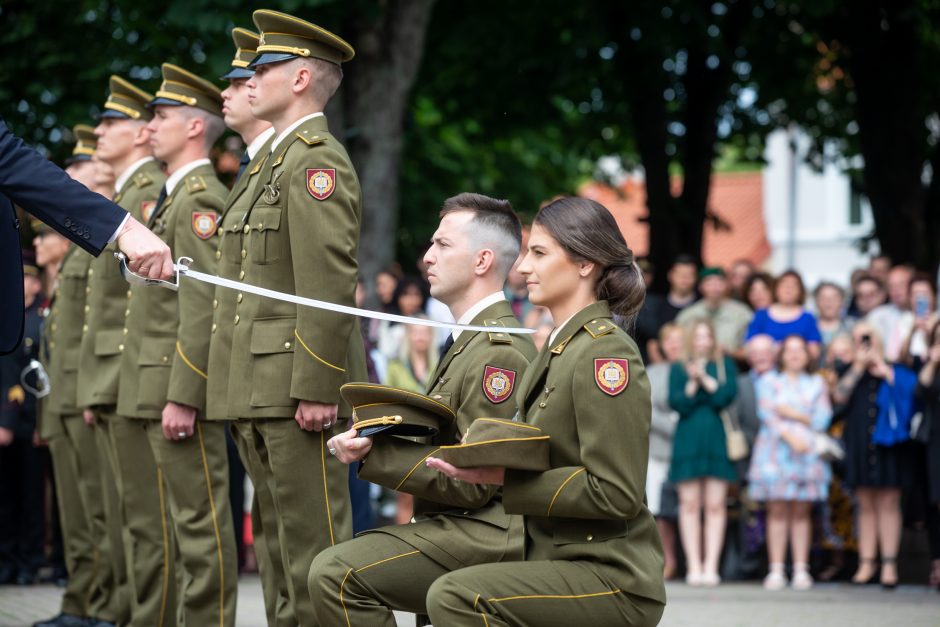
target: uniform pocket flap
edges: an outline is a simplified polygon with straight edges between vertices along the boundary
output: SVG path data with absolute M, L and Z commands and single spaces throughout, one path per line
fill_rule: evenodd
M 126 336 L 121 329 L 113 329 L 111 330 L 103 330 L 96 333 L 94 347 L 94 354 L 97 356 L 103 356 L 114 355 L 120 353 L 122 349 L 122 345 Z
M 145 366 L 170 366 L 172 361 L 175 350 L 176 338 L 152 337 L 145 337 L 142 341 L 138 361 L 138 365 Z
M 255 355 L 270 354 L 292 352 L 296 340 L 295 336 L 296 320 L 292 318 L 283 318 L 279 319 L 261 319 L 253 321 L 250 346 L 250 352 Z
M 278 230 L 280 226 L 282 209 L 279 207 L 258 207 L 252 211 L 250 216 L 251 228 L 258 231 L 273 230 Z
M 558 519 L 554 521 L 554 528 L 553 539 L 555 545 L 562 545 L 580 543 L 593 543 L 602 542 L 614 538 L 626 536 L 629 526 L 627 521 L 617 520 Z

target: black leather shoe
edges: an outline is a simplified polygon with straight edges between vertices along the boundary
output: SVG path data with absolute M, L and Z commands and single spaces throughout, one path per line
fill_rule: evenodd
M 55 617 L 47 620 L 35 623 L 32 627 L 88 627 L 89 624 L 88 619 L 73 615 L 62 613 Z

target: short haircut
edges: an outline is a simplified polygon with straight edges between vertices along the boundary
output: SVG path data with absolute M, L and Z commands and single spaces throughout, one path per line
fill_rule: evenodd
M 478 250 L 488 248 L 494 250 L 496 269 L 503 277 L 507 276 L 519 256 L 522 238 L 522 225 L 508 200 L 492 198 L 481 194 L 464 192 L 445 200 L 440 211 L 441 218 L 451 213 L 465 211 L 474 214 L 470 236 L 473 244 Z
M 835 290 L 839 293 L 840 297 L 844 299 L 846 293 L 844 288 L 833 282 L 829 281 L 821 281 L 816 287 L 813 292 L 814 298 L 818 298 L 819 294 L 825 289 L 830 288 Z
M 884 291 L 885 287 L 881 280 L 872 274 L 866 272 L 858 277 L 855 283 L 855 290 L 857 291 L 858 287 L 864 282 L 869 282 L 875 285 L 878 290 Z
M 687 254 L 680 254 L 676 256 L 676 257 L 670 267 L 670 269 L 674 268 L 680 265 L 690 265 L 694 267 L 694 268 L 698 268 L 698 263 L 695 258 L 691 255 Z
M 300 58 L 300 60 L 311 70 L 312 78 L 312 93 L 318 101 L 325 103 L 331 99 L 338 89 L 343 79 L 343 71 L 340 65 L 317 58 Z
M 226 128 L 222 117 L 199 108 L 187 106 L 182 108 L 184 113 L 188 119 L 198 118 L 203 121 L 205 129 L 204 133 L 205 145 L 207 149 L 212 147 L 223 134 Z

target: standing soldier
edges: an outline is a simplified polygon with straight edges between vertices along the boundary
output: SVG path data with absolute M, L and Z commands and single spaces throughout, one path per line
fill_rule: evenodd
M 140 464 L 140 460 L 116 473 L 117 457 L 111 434 L 111 426 L 117 420 L 116 411 L 120 349 L 126 338 L 123 331 L 124 315 L 130 293 L 112 253 L 118 249 L 111 243 L 102 255 L 91 262 L 86 290 L 86 320 L 83 330 L 78 381 L 78 403 L 85 408 L 85 419 L 96 423 L 96 442 L 100 453 L 105 511 L 113 551 L 110 568 L 115 586 L 121 591 L 115 613 L 123 624 L 129 617 L 133 595 L 127 579 L 127 570 L 124 557 L 122 511 L 117 478 L 139 472 L 144 468 L 153 475 L 156 468 Z M 114 201 L 138 220 L 145 223 L 165 178 L 152 155 L 146 124 L 153 116 L 146 106 L 152 96 L 117 75 L 110 78 L 110 94 L 95 132 L 98 138 L 96 156 L 113 169 L 116 180 Z
M 109 564 L 111 558 L 102 496 L 101 473 L 94 428 L 85 424 L 77 397 L 77 374 L 86 300 L 86 282 L 92 257 L 76 246 L 70 245 L 61 260 L 50 312 L 44 326 L 45 342 L 49 357 L 46 365 L 51 385 L 49 397 L 44 401 L 39 436 L 49 442 L 59 507 L 59 515 L 69 581 L 62 603 L 61 614 L 49 621 L 38 623 L 36 627 L 86 625 L 89 617 L 105 625 L 114 623 L 119 617 L 112 614 L 113 581 L 102 564 Z M 78 125 L 73 129 L 78 140 L 66 172 L 94 191 L 108 192 L 94 187 L 97 167 L 93 159 L 96 140 L 93 127 Z M 46 231 L 37 236 L 37 261 L 41 264 L 56 263 L 54 251 L 63 249 L 54 242 L 58 235 Z
M 235 185 L 229 193 L 220 219 L 218 249 L 216 253 L 218 276 L 237 280 L 242 266 L 244 246 L 243 226 L 259 171 L 269 156 L 274 130 L 269 122 L 255 118 L 251 111 L 247 83 L 255 72 L 247 67 L 256 54 L 259 35 L 243 28 L 236 28 L 232 32 L 236 50 L 230 71 L 221 78 L 229 80 L 229 87 L 222 91 L 223 104 L 222 111 L 226 125 L 241 136 L 246 149 Z M 289 600 L 286 575 L 278 543 L 268 546 L 269 536 L 277 538 L 278 531 L 272 495 L 266 482 L 255 483 L 251 512 L 252 530 L 264 596 L 268 625 L 297 625 Z M 228 420 L 229 366 L 232 355 L 233 320 L 238 296 L 230 289 L 218 287 L 215 291 L 208 363 L 207 400 L 206 417 L 210 420 Z M 259 476 L 261 463 L 256 450 L 236 435 L 233 429 L 240 456 L 253 477 Z
M 280 546 L 294 618 L 301 625 L 317 625 L 306 584 L 310 563 L 322 549 L 352 537 L 347 468 L 327 453 L 326 440 L 340 430 L 337 419 L 351 416 L 349 406 L 338 407 L 343 382 L 365 379 L 365 357 L 358 325 L 353 317 L 236 292 L 224 296 L 235 301 L 234 315 L 228 323 L 234 326 L 227 417 L 237 418 L 235 425 L 243 446 L 256 450 L 262 466 L 253 469 L 250 455 L 246 464 L 255 485 L 271 486 L 275 514 L 266 518 L 264 501 L 258 501 L 262 520 L 278 520 L 280 534 L 264 524 L 265 542 L 272 553 Z M 248 84 L 252 115 L 272 123 L 276 135 L 249 197 L 242 229 L 243 241 L 239 279 L 258 286 L 350 306 L 354 305 L 362 197 L 357 178 L 344 147 L 331 135 L 322 112 L 342 80 L 341 63 L 354 57 L 351 46 L 335 35 L 305 21 L 273 11 L 256 10 L 253 19 L 262 33 Z
M 205 423 L 207 364 L 213 293 L 209 286 L 187 280 L 175 292 L 151 287 L 133 288 L 126 326 L 129 330 L 122 356 L 117 413 L 136 419 L 131 427 L 145 435 L 164 481 L 182 569 L 182 621 L 188 625 L 234 625 L 237 570 L 228 487 L 227 451 L 222 423 Z M 210 273 L 216 268 L 213 239 L 227 189 L 219 182 L 208 158 L 210 148 L 224 131 L 220 92 L 213 84 L 169 63 L 162 65 L 163 84 L 150 104 L 155 114 L 148 126 L 155 157 L 166 163 L 169 177 L 147 224 L 169 245 L 175 257 L 191 257 L 193 268 Z M 166 618 L 174 618 L 175 608 L 166 608 Z
M 457 483 L 424 466 L 423 460 L 445 445 L 457 445 L 473 421 L 482 416 L 510 419 L 515 412 L 515 388 L 536 351 L 529 337 L 512 337 L 499 331 L 501 327 L 520 327 L 502 289 L 521 248 L 521 226 L 508 201 L 465 192 L 444 202 L 440 223 L 425 258 L 433 296 L 445 303 L 459 323 L 493 327 L 490 333 L 455 331 L 450 336 L 426 394 L 453 409 L 457 420 L 428 441 L 419 443 L 393 436 L 358 437 L 354 429 L 330 439 L 329 445 L 345 463 L 361 462 L 359 477 L 415 496 L 415 521 L 411 524 L 384 527 L 322 552 L 311 566 L 309 582 L 311 596 L 318 599 L 316 611 L 321 624 L 396 625 L 392 609 L 424 613 L 426 594 L 432 582 L 446 572 L 473 564 L 522 559 L 524 538 L 521 518 L 506 515 L 498 488 Z M 373 398 L 362 403 L 379 403 L 388 399 Z

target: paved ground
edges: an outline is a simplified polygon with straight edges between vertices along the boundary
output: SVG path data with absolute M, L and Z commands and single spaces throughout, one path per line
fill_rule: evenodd
M 670 584 L 668 588 L 669 601 L 661 625 L 665 627 L 773 627 L 777 626 L 820 627 L 940 627 L 940 594 L 925 587 L 903 586 L 893 592 L 885 592 L 877 587 L 857 588 L 842 584 L 818 585 L 810 592 L 799 593 L 790 591 L 767 593 L 756 583 L 726 584 L 716 589 L 693 589 L 681 584 Z M 27 627 L 35 621 L 57 613 L 61 590 L 51 586 L 24 587 L 0 586 L 0 627 Z M 265 627 L 260 585 L 256 577 L 244 577 L 240 580 L 237 627 Z M 409 615 L 400 614 L 397 621 L 401 627 L 415 624 Z

